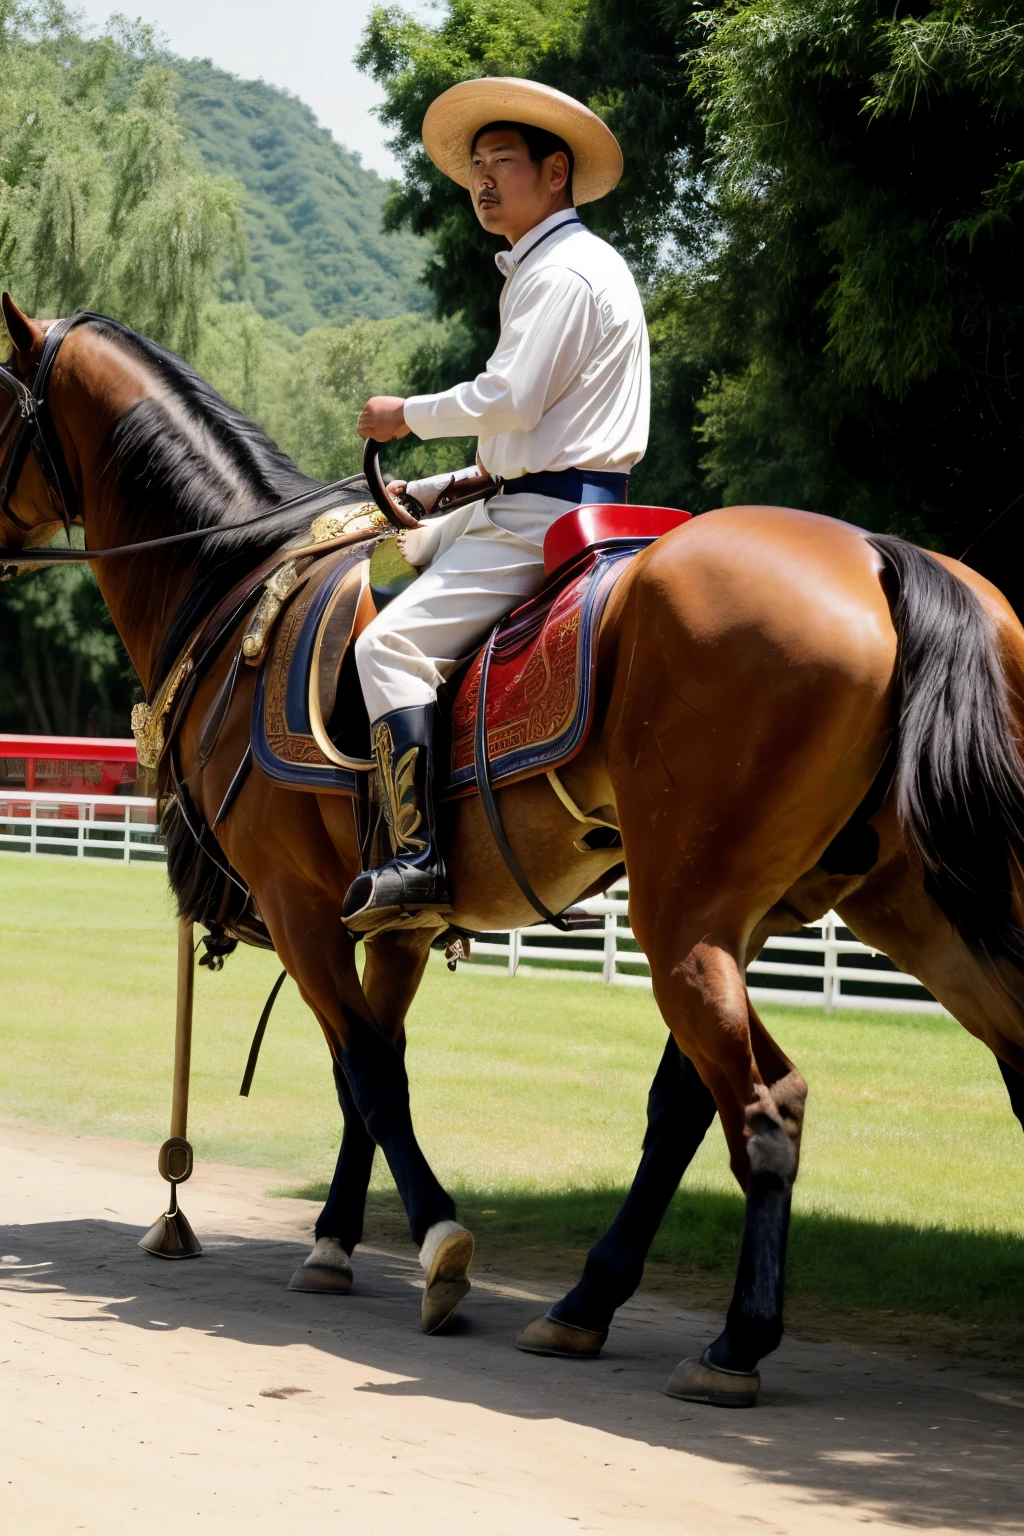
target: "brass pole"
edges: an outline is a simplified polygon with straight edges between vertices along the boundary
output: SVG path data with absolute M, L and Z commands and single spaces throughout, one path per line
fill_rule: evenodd
M 193 1151 L 186 1138 L 187 1128 L 194 993 L 193 921 L 182 919 L 178 927 L 177 963 L 177 996 L 170 1138 L 161 1147 L 157 1158 L 160 1175 L 172 1185 L 169 1207 L 140 1241 L 139 1246 L 156 1256 L 168 1259 L 182 1259 L 200 1256 L 202 1248 L 177 1202 L 177 1185 L 190 1177 L 193 1166 Z
M 193 923 L 188 919 L 180 919 L 178 929 L 177 968 L 177 999 L 171 1119 L 170 1137 L 187 1138 L 187 1127 L 194 992 L 194 956 Z

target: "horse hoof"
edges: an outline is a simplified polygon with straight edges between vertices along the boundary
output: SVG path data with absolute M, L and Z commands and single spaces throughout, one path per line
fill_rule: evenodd
M 517 1349 L 534 1354 L 564 1358 L 594 1359 L 598 1357 L 607 1338 L 607 1331 L 598 1332 L 559 1322 L 545 1314 L 534 1319 L 521 1331 L 516 1340 Z
M 735 1408 L 752 1407 L 756 1404 L 760 1385 L 760 1374 L 756 1371 L 751 1373 L 728 1371 L 705 1363 L 703 1359 L 692 1358 L 683 1361 L 676 1369 L 664 1387 L 666 1395 L 692 1402 L 706 1403 L 712 1406 Z
M 297 1292 L 347 1295 L 351 1291 L 353 1280 L 352 1271 L 311 1265 L 304 1265 L 295 1271 L 288 1284 L 287 1290 Z
M 314 1247 L 306 1261 L 293 1275 L 288 1286 L 288 1290 L 311 1293 L 348 1294 L 352 1286 L 353 1277 L 348 1253 L 336 1237 L 322 1236 L 315 1241 Z
M 441 1237 L 426 1268 L 425 1288 L 421 1304 L 421 1326 L 424 1333 L 435 1334 L 442 1330 L 452 1317 L 460 1301 L 469 1293 L 471 1286 L 467 1272 L 474 1253 L 474 1239 L 469 1231 L 453 1222 L 443 1224 L 450 1229 Z

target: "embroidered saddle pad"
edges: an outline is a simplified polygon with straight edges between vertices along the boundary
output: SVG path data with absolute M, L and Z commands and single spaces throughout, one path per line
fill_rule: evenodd
M 496 629 L 489 668 L 486 708 L 486 738 L 492 783 L 503 785 L 563 766 L 578 752 L 587 737 L 593 710 L 598 628 L 610 592 L 640 545 L 592 550 L 567 574 L 511 614 Z M 478 653 L 458 686 L 451 710 L 451 765 L 445 798 L 453 798 L 476 790 L 475 741 L 482 657 Z

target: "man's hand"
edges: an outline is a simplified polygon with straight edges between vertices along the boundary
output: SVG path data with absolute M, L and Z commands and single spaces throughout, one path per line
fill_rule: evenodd
M 383 442 L 408 435 L 410 431 L 404 420 L 404 398 L 383 396 L 371 398 L 360 413 L 357 424 L 357 431 L 362 440 L 372 439 Z

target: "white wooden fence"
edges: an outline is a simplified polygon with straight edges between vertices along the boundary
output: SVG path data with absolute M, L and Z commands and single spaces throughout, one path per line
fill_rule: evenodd
M 827 1012 L 842 1008 L 943 1012 L 916 979 L 897 970 L 887 958 L 859 943 L 832 911 L 820 923 L 808 926 L 798 935 L 770 938 L 756 960 L 748 967 L 751 997 L 757 1001 L 824 1007 Z M 603 930 L 564 934 L 545 924 L 473 941 L 470 964 L 480 971 L 498 966 L 509 974 L 552 972 L 614 984 L 651 987 L 650 968 L 628 925 L 628 890 L 625 883 L 584 904 L 586 910 L 603 918 Z
M 870 1008 L 887 1010 L 942 1011 L 914 978 L 897 971 L 885 957 L 862 946 L 831 912 L 820 923 L 806 928 L 799 935 L 771 938 L 748 970 L 752 999 L 826 1008 Z M 166 859 L 158 838 L 155 800 L 141 797 L 89 795 L 57 792 L 0 790 L 0 850 L 150 862 Z M 583 905 L 603 920 L 603 929 L 564 934 L 545 924 L 473 941 L 470 965 L 478 971 L 564 973 L 612 984 L 651 987 L 649 966 L 628 925 L 628 891 L 625 883 Z
M 166 857 L 157 837 L 156 800 L 140 797 L 0 789 L 0 850 L 131 861 L 162 861 Z

